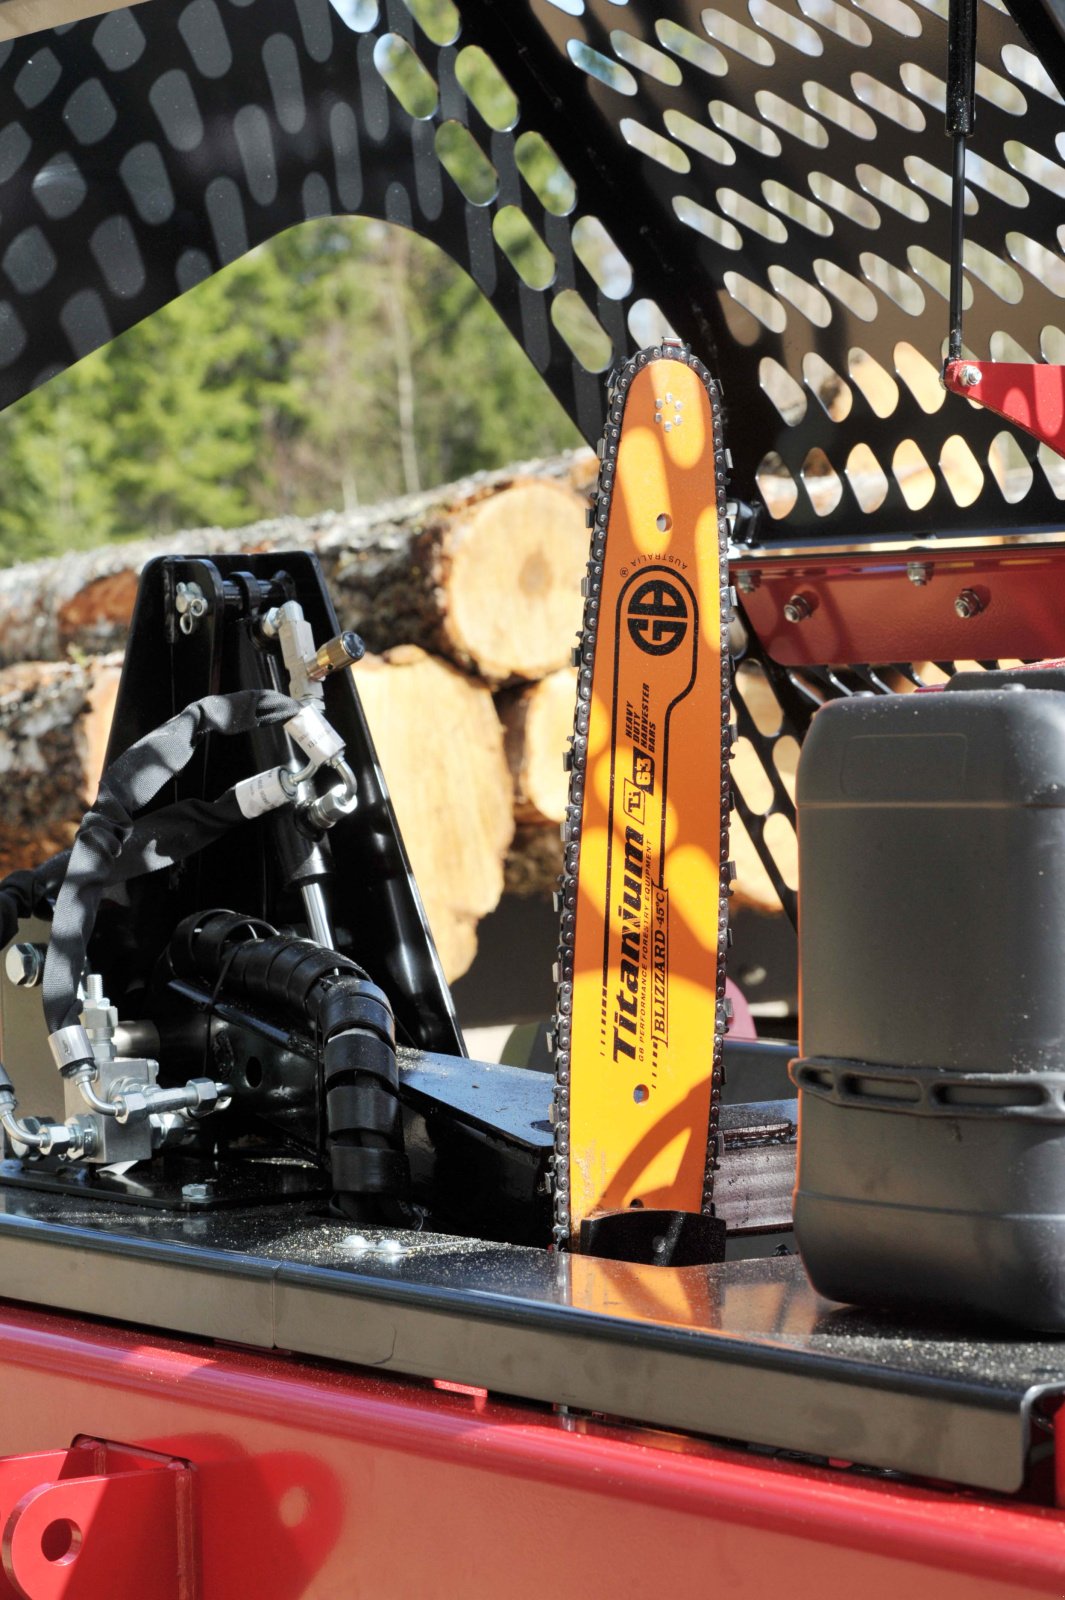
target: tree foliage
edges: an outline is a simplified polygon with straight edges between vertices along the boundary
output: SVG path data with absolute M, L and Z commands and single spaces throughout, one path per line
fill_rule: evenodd
M 291 231 L 255 251 L 0 414 L 0 562 L 205 524 L 233 526 L 264 516 L 364 503 L 579 442 L 573 426 L 469 278 L 419 236 L 364 220 L 328 218 Z

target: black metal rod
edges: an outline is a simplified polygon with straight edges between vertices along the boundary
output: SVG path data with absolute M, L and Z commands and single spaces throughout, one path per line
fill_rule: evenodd
M 950 258 L 948 363 L 962 358 L 962 333 L 964 278 L 963 265 L 964 249 L 965 173 L 966 137 L 960 133 L 954 136 L 953 153 Z
M 966 144 L 975 122 L 975 89 L 977 0 L 949 0 L 946 105 L 946 131 L 953 139 L 948 361 L 960 360 L 962 352 L 964 225 Z

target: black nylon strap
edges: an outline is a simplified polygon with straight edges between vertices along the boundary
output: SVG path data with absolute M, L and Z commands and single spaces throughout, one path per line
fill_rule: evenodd
M 193 703 L 166 724 L 132 744 L 104 774 L 95 803 L 82 819 L 56 904 L 43 987 L 44 1010 L 50 1032 L 78 1021 L 77 988 L 101 897 L 120 870 L 118 862 L 134 829 L 133 814 L 149 803 L 170 779 L 184 769 L 204 735 L 211 732 L 227 735 L 248 733 L 257 727 L 288 720 L 298 712 L 298 704 L 289 697 L 273 690 L 250 690 L 208 697 Z M 157 859 L 160 866 L 167 861 L 166 845 L 154 850 L 146 833 L 138 853 L 141 859 Z M 178 829 L 193 823 L 193 814 L 187 810 L 178 822 Z
M 66 868 L 70 852 L 66 850 L 33 870 L 19 870 L 7 876 L 0 885 L 0 948 L 6 946 L 16 935 L 18 921 L 36 915 L 49 915 L 48 899 L 58 887 Z
M 245 820 L 232 789 L 214 801 L 191 799 L 165 807 L 136 822 L 123 846 L 110 879 L 111 883 L 124 882 L 171 866 L 222 838 L 231 828 Z

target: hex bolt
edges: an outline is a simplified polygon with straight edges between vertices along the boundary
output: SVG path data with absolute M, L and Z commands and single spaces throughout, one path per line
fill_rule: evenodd
M 21 987 L 34 987 L 40 982 L 45 960 L 45 953 L 43 948 L 31 943 L 20 943 L 9 946 L 5 958 L 5 971 L 8 978 L 14 985 Z
M 958 617 L 964 620 L 973 618 L 981 613 L 985 608 L 985 603 L 973 589 L 966 588 L 959 593 L 954 602 L 954 610 Z
M 972 365 L 967 364 L 962 366 L 958 374 L 958 381 L 964 387 L 969 388 L 974 386 L 980 382 L 982 374 L 978 368 Z
M 175 598 L 175 609 L 178 615 L 180 631 L 187 636 L 193 633 L 201 620 L 207 613 L 208 603 L 201 587 L 196 582 L 179 582 L 176 587 Z
M 796 624 L 800 623 L 812 615 L 813 608 L 809 600 L 803 594 L 795 594 L 784 604 L 783 611 L 784 617 L 789 623 Z
M 914 586 L 921 587 L 927 586 L 933 575 L 933 568 L 931 563 L 917 561 L 907 562 L 906 571 L 907 578 Z

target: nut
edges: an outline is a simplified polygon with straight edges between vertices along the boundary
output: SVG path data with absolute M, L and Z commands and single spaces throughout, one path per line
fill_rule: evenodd
M 977 592 L 970 588 L 965 588 L 959 593 L 954 602 L 954 609 L 958 617 L 962 619 L 970 619 L 980 614 L 986 607 L 986 603 Z
M 116 1121 L 123 1126 L 132 1120 L 137 1120 L 146 1115 L 149 1109 L 149 1098 L 142 1090 L 125 1090 L 113 1098 Z
M 794 594 L 785 604 L 783 608 L 783 615 L 789 623 L 798 624 L 810 617 L 814 608 L 807 597 L 801 594 Z

